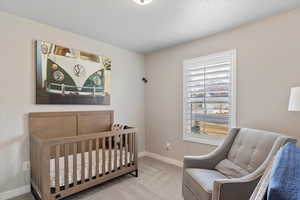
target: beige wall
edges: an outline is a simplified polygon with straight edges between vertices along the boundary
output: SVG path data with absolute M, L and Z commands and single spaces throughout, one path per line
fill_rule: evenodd
M 237 49 L 237 125 L 240 127 L 248 127 L 262 129 L 279 132 L 292 136 L 300 140 L 300 112 L 287 112 L 289 91 L 290 87 L 295 86 L 300 86 L 300 8 L 287 13 L 248 25 L 240 27 L 234 30 L 167 49 L 155 52 L 146 56 L 146 75 L 149 81 L 146 87 L 146 116 L 147 120 L 146 129 L 146 150 L 180 160 L 187 154 L 204 154 L 214 149 L 214 146 L 184 142 L 182 138 L 182 63 L 183 60 L 226 50 Z M 171 151 L 166 151 L 165 146 L 166 141 L 171 142 L 172 147 Z
M 144 85 L 141 80 L 144 75 L 144 56 L 100 42 L 96 41 L 54 28 L 0 12 L 0 25 L 1 29 L 0 38 L 0 159 L 0 192 L 11 190 L 29 184 L 29 180 L 28 173 L 22 172 L 22 162 L 29 160 L 29 156 L 27 116 L 28 112 L 55 111 L 99 110 L 108 109 L 113 109 L 115 112 L 115 121 L 132 125 L 138 127 L 139 131 L 139 151 L 143 151 L 145 138 L 144 117 Z M 55 42 L 64 45 L 112 57 L 112 106 L 84 106 L 34 105 L 35 96 L 34 92 L 35 90 L 34 49 L 33 42 L 38 39 Z
M 293 86 L 300 86 L 300 47 L 299 43 L 300 29 L 299 25 L 300 17 L 300 8 L 291 12 L 233 30 L 171 48 L 155 52 L 146 56 L 146 75 L 149 80 L 144 100 L 144 87 L 140 80 L 144 73 L 144 56 L 54 28 L 0 12 L 0 25 L 1 29 L 0 46 L 0 90 L 0 157 L 6 161 L 0 161 L 0 193 L 29 184 L 29 176 L 22 171 L 22 162 L 28 160 L 28 135 L 27 116 L 28 112 L 114 109 L 116 121 L 139 127 L 139 151 L 144 151 L 146 142 L 146 150 L 180 160 L 187 154 L 206 154 L 216 147 L 182 141 L 182 60 L 221 51 L 236 48 L 238 52 L 237 122 L 238 126 L 265 129 L 284 133 L 300 139 L 300 112 L 287 112 L 289 88 Z M 113 60 L 112 83 L 112 106 L 66 106 L 34 105 L 34 76 L 33 41 L 37 39 L 46 40 L 100 54 L 111 56 Z M 146 130 L 147 134 L 145 139 L 144 102 L 146 98 Z M 166 151 L 165 142 L 171 142 L 171 151 Z

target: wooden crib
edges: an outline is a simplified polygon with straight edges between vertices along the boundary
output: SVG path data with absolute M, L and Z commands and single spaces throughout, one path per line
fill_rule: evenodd
M 36 198 L 46 200 L 61 199 L 104 182 L 125 174 L 132 174 L 138 177 L 137 142 L 136 138 L 137 130 L 128 126 L 123 129 L 117 125 L 113 128 L 113 111 L 91 111 L 89 112 L 65 112 L 29 113 L 30 133 L 30 150 L 31 172 L 31 183 L 32 191 Z

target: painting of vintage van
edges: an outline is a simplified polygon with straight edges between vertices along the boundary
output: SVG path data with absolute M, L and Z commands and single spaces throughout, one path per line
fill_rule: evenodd
M 42 41 L 36 41 L 36 104 L 76 104 L 99 105 L 110 105 L 111 85 L 111 59 L 105 56 L 101 56 L 48 42 Z

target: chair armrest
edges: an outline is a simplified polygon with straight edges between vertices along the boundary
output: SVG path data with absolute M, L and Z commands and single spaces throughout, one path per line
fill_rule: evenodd
M 235 128 L 231 130 L 229 134 L 221 145 L 216 148 L 215 150 L 210 153 L 206 155 L 200 156 L 185 156 L 184 159 L 184 169 L 187 168 L 194 168 L 211 169 L 221 161 L 226 158 L 229 151 L 235 138 L 239 131 L 239 129 Z
M 216 161 L 216 156 L 212 155 L 214 154 L 208 154 L 210 155 L 198 156 L 185 156 L 184 159 L 184 168 L 195 168 L 208 169 L 212 169 L 218 161 L 217 159 Z

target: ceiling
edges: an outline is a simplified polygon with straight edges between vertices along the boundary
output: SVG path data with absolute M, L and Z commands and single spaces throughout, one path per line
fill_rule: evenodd
M 131 0 L 0 0 L 0 10 L 4 11 L 56 27 L 114 45 L 141 53 L 146 53 L 203 37 L 233 28 L 246 23 L 283 12 L 292 8 L 300 7 L 300 0 L 155 0 L 150 4 L 143 6 L 137 5 Z

